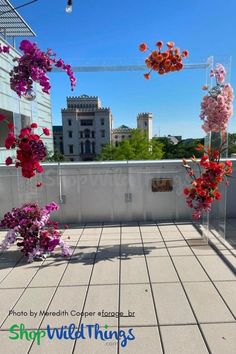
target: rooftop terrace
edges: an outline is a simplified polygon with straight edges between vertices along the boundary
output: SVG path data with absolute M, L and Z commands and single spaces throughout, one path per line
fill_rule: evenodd
M 115 353 L 183 354 L 198 353 L 231 354 L 236 351 L 236 296 L 236 281 L 235 274 L 223 261 L 211 246 L 204 243 L 194 225 L 188 222 L 168 223 L 136 223 L 126 223 L 73 225 L 63 233 L 63 238 L 73 247 L 73 253 L 69 260 L 56 256 L 31 264 L 26 264 L 21 254 L 16 248 L 8 251 L 0 256 L 1 272 L 0 296 L 1 300 L 1 348 L 10 353 Z M 23 323 L 29 329 L 45 329 L 48 324 L 55 328 L 73 323 L 77 325 L 98 323 L 103 329 L 119 330 L 133 328 L 135 340 L 129 341 L 124 348 L 114 340 L 107 342 L 93 339 L 81 340 L 51 340 L 43 337 L 40 347 L 35 341 L 17 340 L 9 340 L 9 326 Z M 217 242 L 225 256 L 231 257 L 235 266 L 235 251 L 232 246 L 218 242 L 212 235 L 212 241 Z M 37 311 L 37 316 L 9 314 L 10 309 L 19 312 Z M 90 312 L 82 317 L 74 312 Z M 64 310 L 60 317 L 51 313 Z M 48 315 L 40 315 L 40 311 L 49 311 Z

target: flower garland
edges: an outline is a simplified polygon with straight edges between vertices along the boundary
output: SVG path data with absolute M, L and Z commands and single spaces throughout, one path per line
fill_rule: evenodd
M 15 135 L 14 130 L 14 125 L 6 120 L 5 116 L 0 115 L 0 122 L 4 121 L 8 124 L 9 132 L 5 140 L 5 145 L 6 149 L 12 149 L 16 148 L 16 157 L 14 160 L 10 156 L 6 158 L 5 163 L 8 166 L 14 163 L 16 168 L 21 167 L 22 169 L 22 176 L 26 178 L 30 178 L 34 177 L 38 173 L 43 173 L 43 168 L 40 163 L 40 162 L 44 160 L 46 156 L 46 148 L 42 140 L 39 135 L 34 133 L 34 129 L 38 127 L 36 123 L 32 123 L 29 127 L 22 128 L 19 135 Z M 43 134 L 49 137 L 50 133 L 48 128 L 43 128 Z M 41 186 L 40 182 L 38 182 L 37 187 Z
M 60 246 L 63 256 L 71 256 L 71 249 L 61 238 L 61 234 L 58 229 L 58 224 L 49 220 L 51 212 L 59 209 L 57 204 L 53 201 L 42 208 L 39 207 L 38 203 L 29 203 L 25 204 L 20 208 L 14 208 L 9 212 L 5 214 L 3 220 L 0 221 L 0 227 L 9 229 L 4 240 L 0 246 L 1 251 L 8 249 L 12 244 L 16 243 L 20 248 L 23 254 L 28 257 L 28 261 L 31 262 L 37 258 L 42 257 L 47 253 L 52 253 L 56 246 Z
M 165 74 L 171 72 L 178 71 L 182 70 L 184 66 L 182 62 L 183 58 L 186 58 L 189 54 L 187 50 L 183 50 L 182 53 L 179 48 L 175 48 L 175 42 L 167 42 L 167 51 L 160 51 L 163 46 L 163 42 L 159 40 L 156 44 L 158 49 L 153 51 L 149 49 L 146 43 L 141 43 L 138 49 L 142 52 L 146 52 L 148 50 L 152 53 L 145 59 L 146 66 L 151 70 L 143 75 L 146 79 L 150 79 L 150 74 L 152 70 L 156 71 L 159 74 Z
M 76 79 L 74 75 L 70 65 L 64 63 L 63 59 L 56 59 L 54 54 L 50 48 L 45 52 L 43 52 L 38 48 L 36 43 L 33 43 L 27 40 L 23 40 L 20 44 L 20 48 L 24 54 L 19 58 L 15 58 L 14 60 L 17 64 L 10 73 L 10 83 L 11 89 L 15 91 L 20 98 L 23 95 L 27 95 L 27 92 L 32 89 L 33 82 L 38 82 L 42 88 L 42 91 L 49 94 L 51 86 L 50 85 L 49 79 L 46 75 L 46 73 L 51 71 L 54 66 L 62 69 L 66 72 L 70 79 L 71 85 L 71 89 L 73 90 L 76 84 Z
M 186 201 L 189 207 L 194 209 L 192 216 L 194 220 L 199 220 L 203 212 L 211 211 L 211 206 L 214 200 L 221 200 L 221 194 L 219 190 L 219 184 L 225 180 L 227 186 L 228 184 L 227 179 L 232 173 L 232 162 L 228 160 L 224 162 L 220 162 L 220 156 L 223 151 L 223 144 L 220 151 L 214 150 L 213 152 L 210 148 L 206 149 L 200 143 L 196 149 L 205 153 L 198 162 L 194 156 L 191 161 L 198 167 L 199 174 L 198 178 L 193 168 L 188 164 L 186 160 L 183 160 L 183 165 L 187 171 L 188 175 L 191 180 L 191 186 L 184 189 L 184 194 L 186 198 Z
M 217 64 L 215 68 L 211 70 L 210 76 L 215 77 L 216 81 L 216 85 L 208 91 L 208 94 L 204 96 L 201 105 L 201 110 L 200 117 L 203 121 L 202 129 L 207 133 L 210 132 L 218 132 L 226 130 L 229 120 L 233 114 L 233 100 L 234 98 L 233 93 L 233 89 L 229 83 L 224 84 L 226 72 L 222 64 Z M 203 90 L 208 90 L 208 86 L 203 86 Z
M 10 47 L 7 45 L 2 45 L 0 42 L 0 54 L 3 53 L 9 53 L 10 51 Z

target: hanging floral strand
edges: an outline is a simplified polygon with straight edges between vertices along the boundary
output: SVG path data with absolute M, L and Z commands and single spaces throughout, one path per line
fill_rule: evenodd
M 10 156 L 6 158 L 5 163 L 8 166 L 14 164 L 16 168 L 22 167 L 22 176 L 26 178 L 30 178 L 34 177 L 38 173 L 43 173 L 43 168 L 40 163 L 45 159 L 46 155 L 46 148 L 41 138 L 42 135 L 49 136 L 50 132 L 48 128 L 43 128 L 42 134 L 40 135 L 34 133 L 34 129 L 38 128 L 37 124 L 33 123 L 28 127 L 22 128 L 19 135 L 14 134 L 14 127 L 13 123 L 9 123 L 4 115 L 0 115 L 0 121 L 4 122 L 8 125 L 9 131 L 7 136 L 5 140 L 5 145 L 6 149 L 16 149 L 16 158 L 10 157 Z M 39 181 L 36 186 L 40 187 L 42 185 Z
M 46 74 L 51 71 L 54 66 L 60 68 L 66 72 L 70 79 L 72 91 L 75 87 L 76 83 L 76 79 L 70 65 L 64 63 L 63 59 L 56 59 L 55 55 L 50 48 L 45 52 L 43 52 L 38 48 L 36 43 L 33 43 L 27 40 L 23 40 L 20 44 L 20 50 L 22 50 L 24 54 L 19 58 L 15 58 L 14 60 L 16 64 L 13 69 L 10 73 L 10 81 L 11 89 L 15 91 L 19 97 L 26 95 L 29 90 L 32 90 L 33 82 L 37 82 L 42 87 L 42 91 L 49 94 L 51 86 L 48 78 Z
M 145 60 L 146 65 L 150 70 L 149 72 L 144 74 L 145 79 L 150 79 L 150 73 L 155 70 L 159 75 L 165 74 L 171 72 L 178 71 L 182 70 L 184 66 L 182 60 L 188 56 L 189 54 L 187 50 L 183 50 L 182 53 L 179 48 L 175 48 L 175 42 L 167 42 L 167 50 L 161 51 L 163 45 L 163 41 L 157 41 L 156 45 L 158 49 L 153 51 L 149 49 L 146 43 L 140 44 L 139 49 L 142 52 L 146 52 L 148 49 L 150 52 L 149 56 Z
M 204 96 L 201 104 L 201 108 L 200 117 L 203 122 L 202 128 L 206 133 L 211 132 L 215 132 L 226 131 L 228 123 L 233 114 L 233 101 L 234 97 L 233 93 L 233 89 L 229 83 L 224 83 L 226 74 L 226 70 L 222 64 L 217 64 L 215 68 L 211 70 L 210 76 L 216 78 L 216 84 L 213 88 L 209 90 L 207 95 Z M 203 86 L 203 90 L 208 90 L 208 86 Z

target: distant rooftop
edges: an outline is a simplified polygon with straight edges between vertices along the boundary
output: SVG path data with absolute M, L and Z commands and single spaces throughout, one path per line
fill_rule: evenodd
M 5 37 L 32 37 L 37 35 L 34 32 L 21 16 L 14 8 L 8 0 L 0 0 L 0 33 Z
M 132 128 L 131 128 L 125 125 L 121 125 L 120 127 L 113 129 L 113 133 L 125 132 L 129 132 L 134 129 Z

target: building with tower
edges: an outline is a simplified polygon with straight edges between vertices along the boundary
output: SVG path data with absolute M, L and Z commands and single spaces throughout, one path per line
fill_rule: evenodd
M 144 132 L 147 136 L 149 140 L 151 140 L 153 136 L 152 127 L 152 113 L 139 113 L 137 117 L 137 128 Z
M 110 108 L 103 108 L 100 99 L 96 96 L 81 95 L 76 97 L 67 97 L 67 107 L 62 110 L 63 140 L 64 154 L 68 161 L 87 161 L 94 160 L 96 156 L 100 154 L 103 146 L 111 142 L 112 130 L 112 116 Z

